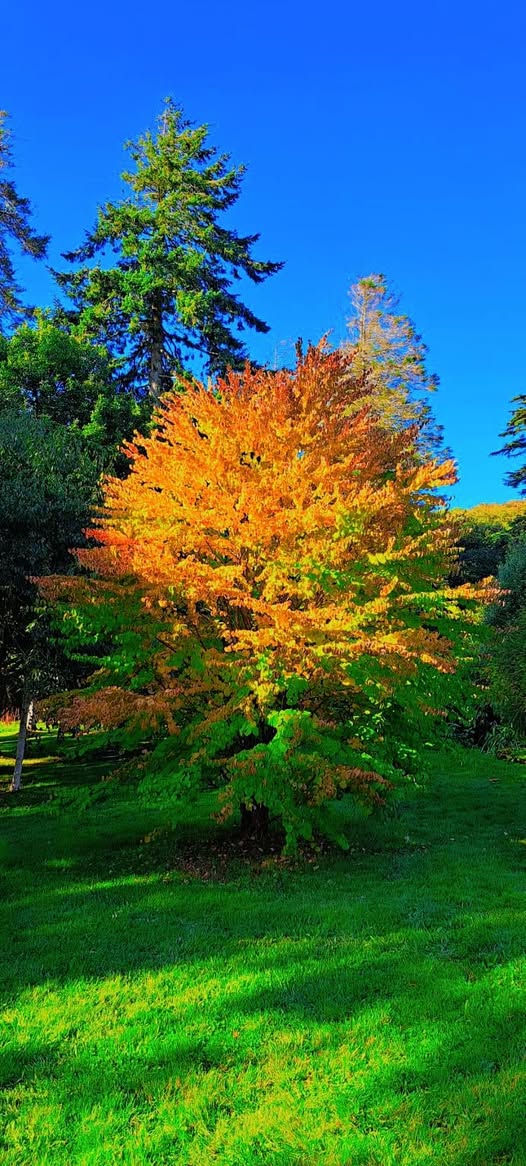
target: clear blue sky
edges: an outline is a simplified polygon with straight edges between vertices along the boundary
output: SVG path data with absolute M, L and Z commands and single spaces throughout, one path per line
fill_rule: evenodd
M 269 336 L 252 340 L 250 349 L 259 359 L 282 363 L 297 336 L 314 340 L 330 329 L 334 340 L 344 336 L 348 287 L 358 276 L 383 270 L 403 295 L 403 305 L 430 347 L 430 367 L 442 380 L 435 410 L 460 465 L 460 484 L 454 495 L 461 506 L 518 496 L 501 485 L 508 461 L 489 457 L 507 420 L 510 397 L 526 389 L 525 363 L 526 257 L 525 189 L 526 169 L 526 10 L 522 3 L 378 1 L 370 6 L 337 0 L 312 7 L 294 0 L 196 0 L 192 3 L 97 0 L 78 5 L 62 0 L 20 0 L 3 11 L 0 104 L 12 114 L 19 188 L 35 204 L 39 228 L 53 234 L 51 263 L 60 267 L 60 253 L 77 245 L 94 219 L 96 204 L 119 195 L 124 143 L 152 125 L 165 95 L 174 96 L 192 120 L 210 122 L 213 142 L 250 167 L 234 220 L 240 230 L 261 231 L 260 257 L 287 260 L 282 273 L 251 293 L 251 306 L 273 326 Z M 45 305 L 54 293 L 46 271 L 24 266 L 23 278 L 33 300 Z

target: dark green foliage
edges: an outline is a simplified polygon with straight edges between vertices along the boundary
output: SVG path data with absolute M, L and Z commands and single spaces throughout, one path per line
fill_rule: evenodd
M 459 526 L 458 546 L 459 550 L 458 560 L 450 575 L 450 585 L 457 586 L 466 583 L 477 583 L 488 577 L 496 577 L 500 567 L 509 551 L 516 545 L 526 540 L 526 505 L 521 502 L 509 502 L 500 504 L 482 504 L 467 510 L 453 512 L 453 516 L 457 519 Z
M 488 609 L 487 620 L 495 632 L 490 646 L 488 667 L 491 683 L 491 697 L 495 708 L 504 721 L 523 733 L 526 729 L 526 542 L 512 548 L 498 573 L 498 581 L 503 590 L 502 598 Z
M 63 427 L 33 416 L 25 411 L 0 410 L 0 639 L 1 708 L 16 707 L 23 685 L 48 689 L 49 672 L 56 674 L 61 651 L 54 645 L 45 613 L 38 606 L 34 577 L 50 571 L 65 572 L 71 565 L 69 548 L 82 542 L 82 533 L 96 500 L 98 469 L 77 439 Z M 62 683 L 73 674 L 67 661 L 63 670 Z
M 519 490 L 521 494 L 526 495 L 526 395 L 522 394 L 512 399 L 512 404 L 516 405 L 512 412 L 507 427 L 500 436 L 508 439 L 500 450 L 495 451 L 495 455 L 504 454 L 513 458 L 520 458 L 522 462 L 520 466 L 506 475 L 505 480 L 506 484 Z
M 467 583 L 475 583 L 492 576 L 496 576 L 500 565 L 504 560 L 510 539 L 510 531 L 488 524 L 478 523 L 466 529 L 461 536 L 461 548 L 459 556 L 458 568 L 452 573 L 451 580 L 452 585 Z
M 36 418 L 46 418 L 73 431 L 76 437 L 75 450 L 86 449 L 101 470 L 123 470 L 127 461 L 118 451 L 124 440 L 130 439 L 136 427 L 147 423 L 149 410 L 124 389 L 106 349 L 82 339 L 56 323 L 53 315 L 37 312 L 35 324 L 22 324 L 9 339 L 0 338 L 0 408 L 25 408 Z
M 0 410 L 0 463 L 2 470 L 0 481 L 0 579 L 11 577 L 15 585 L 22 579 L 54 570 L 62 571 L 70 560 L 69 547 L 77 545 L 95 497 L 98 475 L 92 461 L 82 449 L 81 442 L 64 428 L 42 418 L 36 418 L 24 412 Z
M 17 282 L 10 248 L 14 242 L 23 253 L 36 259 L 45 258 L 50 237 L 38 235 L 31 225 L 31 207 L 28 199 L 20 195 L 12 178 L 8 176 L 12 166 L 11 136 L 6 123 L 7 116 L 5 111 L 0 111 L 0 330 L 18 321 L 28 314 L 22 303 L 21 296 L 22 291 Z
M 247 328 L 266 333 L 268 328 L 233 291 L 234 282 L 244 276 L 257 285 L 283 265 L 255 260 L 252 254 L 258 235 L 243 236 L 219 223 L 222 215 L 237 203 L 245 168 L 232 166 L 228 155 L 218 153 L 208 142 L 208 126 L 195 127 L 170 100 L 166 102 L 155 133 L 148 132 L 127 146 L 135 169 L 122 175 L 129 192 L 120 203 L 107 203 L 99 209 L 97 223 L 82 246 L 64 257 L 77 266 L 74 272 L 56 274 L 60 286 L 70 295 L 85 335 L 104 344 L 126 363 L 130 382 L 155 396 L 171 387 L 174 375 L 187 367 L 196 356 L 200 372 L 223 373 L 227 367 L 241 368 L 248 354 L 239 332 Z

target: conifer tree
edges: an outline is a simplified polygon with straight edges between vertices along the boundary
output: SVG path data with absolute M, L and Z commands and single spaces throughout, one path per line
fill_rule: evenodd
M 7 113 L 0 110 L 0 330 L 23 319 L 28 313 L 24 307 L 21 298 L 22 290 L 17 281 L 11 251 L 12 244 L 16 243 L 22 252 L 36 259 L 45 257 L 49 240 L 47 236 L 38 235 L 31 225 L 31 207 L 28 199 L 20 195 L 13 180 L 9 175 L 12 165 L 11 135 L 7 125 Z
M 526 394 L 522 394 L 515 397 L 512 402 L 515 406 L 512 412 L 506 428 L 500 436 L 508 439 L 500 450 L 495 451 L 496 455 L 504 453 L 508 456 L 522 458 L 522 464 L 505 476 L 505 484 L 520 490 L 521 494 L 526 495 Z
M 81 247 L 64 258 L 80 266 L 76 271 L 57 275 L 58 283 L 71 296 L 86 336 L 106 345 L 124 360 L 131 382 L 147 390 L 154 399 L 171 387 L 173 375 L 197 360 L 201 370 L 213 374 L 243 366 L 248 354 L 239 333 L 247 328 L 266 333 L 269 327 L 244 304 L 233 288 L 233 282 L 245 277 L 257 284 L 282 268 L 280 263 L 257 261 L 252 253 L 259 235 L 242 236 L 219 222 L 221 216 L 237 202 L 245 167 L 232 165 L 229 157 L 209 145 L 207 125 L 195 126 L 185 118 L 181 109 L 168 99 L 155 130 L 126 145 L 135 167 L 121 175 L 128 188 L 124 199 L 99 207 L 97 222 Z M 110 265 L 105 261 L 109 253 L 115 257 Z
M 438 377 L 426 370 L 427 348 L 410 318 L 400 311 L 400 300 L 383 274 L 372 274 L 359 280 L 350 289 L 352 312 L 348 325 L 350 335 L 347 350 L 351 359 L 351 376 L 354 383 L 361 383 L 364 397 L 376 413 L 393 429 L 417 424 L 419 432 L 419 446 L 425 454 L 439 450 L 442 444 L 441 430 L 434 420 L 428 398 L 438 387 Z

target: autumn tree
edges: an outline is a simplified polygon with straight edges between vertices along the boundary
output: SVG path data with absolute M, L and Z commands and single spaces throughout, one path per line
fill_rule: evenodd
M 397 428 L 417 425 L 419 434 L 418 445 L 425 455 L 438 452 L 442 441 L 441 431 L 433 417 L 429 397 L 438 388 L 438 377 L 427 370 L 427 348 L 410 318 L 401 311 L 399 298 L 383 274 L 372 274 L 359 280 L 350 288 L 352 311 L 348 321 L 349 337 L 344 349 L 351 357 L 350 376 L 354 383 L 360 384 L 370 403 L 370 407 L 390 426 Z
M 442 587 L 452 541 L 441 492 L 456 478 L 452 461 L 418 464 L 413 454 L 416 429 L 386 430 L 373 409 L 361 407 L 362 385 L 349 379 L 346 355 L 311 348 L 293 372 L 246 371 L 218 381 L 213 391 L 195 383 L 163 400 L 153 433 L 127 447 L 133 466 L 126 481 L 107 480 L 103 521 L 96 531 L 100 546 L 77 556 L 89 575 L 74 581 L 46 580 L 45 593 L 56 598 L 71 651 L 78 655 L 86 641 L 99 654 L 98 667 L 88 688 L 59 699 L 55 712 L 65 726 L 98 727 L 129 746 L 150 740 L 150 788 L 161 785 L 179 795 L 212 782 L 220 787 L 224 816 L 238 809 L 264 823 L 271 814 L 282 822 L 290 845 L 317 827 L 331 833 L 327 803 L 349 792 L 368 803 L 382 801 L 388 787 L 415 765 L 416 749 L 431 737 L 443 703 L 443 680 L 451 691 L 456 658 L 468 653 L 470 590 Z
M 22 253 L 37 259 L 45 258 L 49 240 L 47 236 L 37 234 L 31 223 L 31 207 L 28 199 L 20 195 L 11 174 L 13 164 L 11 135 L 7 122 L 7 115 L 5 111 L 0 111 L 0 332 L 27 315 L 21 298 L 22 290 L 17 282 L 12 255 L 12 244 L 16 245 Z
M 209 143 L 207 125 L 195 126 L 185 118 L 181 109 L 168 100 L 154 131 L 126 144 L 134 167 L 122 175 L 128 191 L 123 199 L 100 207 L 96 224 L 81 247 L 65 256 L 77 269 L 56 275 L 60 286 L 69 294 L 86 337 L 105 344 L 125 362 L 130 380 L 156 398 L 172 386 L 173 376 L 197 357 L 199 366 L 212 374 L 242 367 L 247 355 L 241 332 L 248 329 L 266 333 L 269 327 L 246 306 L 233 287 L 242 276 L 257 285 L 281 268 L 282 264 L 257 260 L 252 253 L 259 235 L 242 236 L 220 221 L 239 199 L 244 167 L 235 165 Z

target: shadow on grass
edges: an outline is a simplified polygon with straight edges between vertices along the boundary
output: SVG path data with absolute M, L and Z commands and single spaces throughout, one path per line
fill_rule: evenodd
M 392 1161 L 472 1166 L 520 1162 L 526 1134 L 523 1102 L 526 1037 L 523 980 L 523 865 L 518 787 L 499 788 L 478 769 L 471 776 L 411 807 L 391 851 L 381 849 L 382 828 L 358 823 L 354 854 L 323 857 L 300 870 L 278 864 L 225 866 L 218 882 L 205 854 L 219 838 L 227 849 L 233 835 L 203 822 L 200 808 L 188 812 L 178 831 L 142 844 L 138 841 L 159 824 L 159 810 L 133 802 L 108 802 L 77 816 L 48 802 L 57 783 L 96 782 L 103 768 L 46 759 L 49 743 L 42 740 L 39 764 L 27 769 L 28 787 L 18 799 L 6 800 L 0 959 L 11 1049 L 0 1064 L 5 1091 L 53 1089 L 57 1104 L 66 1110 L 73 1097 L 88 1097 L 94 1104 L 113 1097 L 122 1108 L 178 1102 L 180 1079 L 202 1090 L 211 1131 L 259 1106 L 265 1089 L 290 1090 L 291 1114 L 304 1096 L 314 1108 L 332 1107 L 356 1131 L 357 1149 L 330 1159 L 337 1165 L 386 1162 L 374 1141 L 384 1129 L 398 1130 L 406 1157 L 394 1147 Z M 325 1146 L 308 1157 L 302 1149 L 281 1161 L 296 1165 L 324 1161 Z M 187 859 L 202 838 L 199 867 Z M 22 1008 L 26 1027 L 10 1029 Z

